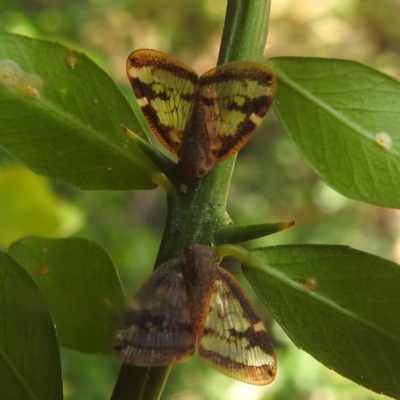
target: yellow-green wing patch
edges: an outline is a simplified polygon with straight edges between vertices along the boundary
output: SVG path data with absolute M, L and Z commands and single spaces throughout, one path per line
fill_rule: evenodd
M 204 110 L 206 129 L 211 141 L 211 150 L 215 163 L 220 162 L 237 152 L 245 143 L 261 122 L 272 102 L 276 89 L 276 80 L 271 70 L 261 64 L 245 61 L 240 61 L 219 66 L 209 71 L 200 77 L 198 84 L 200 88 L 200 103 Z
M 132 52 L 129 56 L 127 62 L 127 74 L 134 91 L 138 103 L 151 129 L 160 142 L 168 149 L 176 154 L 180 144 L 182 134 L 191 116 L 193 109 L 194 93 L 198 78 L 195 71 L 177 59 L 164 53 L 153 50 L 143 49 Z

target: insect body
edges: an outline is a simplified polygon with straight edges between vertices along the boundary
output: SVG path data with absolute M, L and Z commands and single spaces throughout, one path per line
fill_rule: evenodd
M 132 52 L 127 61 L 127 73 L 139 105 L 154 134 L 165 147 L 178 156 L 180 167 L 183 173 L 192 177 L 201 177 L 207 174 L 214 164 L 229 158 L 241 148 L 261 122 L 272 102 L 276 87 L 274 74 L 264 65 L 247 61 L 233 62 L 219 66 L 198 77 L 195 71 L 177 59 L 161 52 L 143 49 Z

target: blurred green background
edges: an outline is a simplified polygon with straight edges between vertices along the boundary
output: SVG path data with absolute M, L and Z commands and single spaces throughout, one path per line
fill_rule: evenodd
M 380 208 L 345 198 L 327 187 L 299 156 L 271 110 L 263 125 L 241 151 L 234 172 L 228 202 L 228 211 L 236 224 L 245 224 L 296 220 L 296 227 L 267 238 L 249 243 L 249 247 L 296 243 L 343 244 L 400 262 L 400 213 L 396 210 Z M 226 2 L 219 0 L 3 0 L 0 4 L 0 30 L 54 40 L 85 52 L 113 77 L 130 100 L 134 101 L 125 73 L 125 61 L 130 52 L 139 48 L 153 48 L 175 55 L 201 73 L 215 66 L 222 32 Z M 52 237 L 74 235 L 86 237 L 99 243 L 108 251 L 117 266 L 127 294 L 134 292 L 152 270 L 162 233 L 166 210 L 165 197 L 161 190 L 130 192 L 87 192 L 39 177 L 22 167 L 7 153 L 0 150 L 0 248 L 4 250 L 16 239 L 31 234 Z M 283 55 L 346 58 L 359 61 L 396 77 L 400 78 L 400 1 L 396 0 L 273 0 L 269 36 L 265 54 L 266 58 Z M 228 261 L 226 265 L 239 279 L 253 299 L 272 335 L 278 355 L 279 370 L 277 380 L 268 387 L 253 387 L 230 379 L 205 366 L 197 356 L 174 367 L 163 396 L 165 400 L 263 399 L 328 400 L 344 399 L 361 400 L 384 398 L 358 386 L 327 369 L 292 344 L 255 296 L 242 277 L 237 263 Z M 66 400 L 94 400 L 110 398 L 120 363 L 111 356 L 89 356 L 62 349 Z

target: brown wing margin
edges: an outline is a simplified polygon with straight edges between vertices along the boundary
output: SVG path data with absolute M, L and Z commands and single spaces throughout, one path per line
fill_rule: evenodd
M 127 74 L 139 105 L 149 125 L 157 139 L 169 150 L 176 154 L 180 143 L 180 137 L 190 115 L 194 97 L 194 88 L 198 79 L 196 72 L 176 58 L 155 50 L 141 49 L 131 53 L 127 60 Z

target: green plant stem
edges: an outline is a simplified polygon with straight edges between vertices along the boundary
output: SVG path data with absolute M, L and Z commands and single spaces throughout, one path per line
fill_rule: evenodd
M 263 56 L 268 32 L 269 19 L 271 0 L 229 0 L 228 3 L 224 28 L 218 61 L 218 65 L 232 61 L 245 60 L 260 62 Z
M 196 243 L 213 245 L 215 236 L 221 228 L 229 223 L 230 219 L 226 212 L 226 200 L 235 159 L 235 156 L 225 162 L 214 166 L 210 173 L 202 179 L 188 179 L 182 175 L 181 185 L 176 192 L 168 194 L 168 207 L 166 224 L 156 263 L 156 267 L 162 263 L 180 255 L 186 245 Z M 268 31 L 270 0 L 228 0 L 227 12 L 218 64 L 239 60 L 247 60 L 260 61 L 263 55 Z M 122 366 L 112 400 L 136 400 L 140 399 L 153 400 L 159 399 L 170 371 L 170 367 L 147 369 Z

